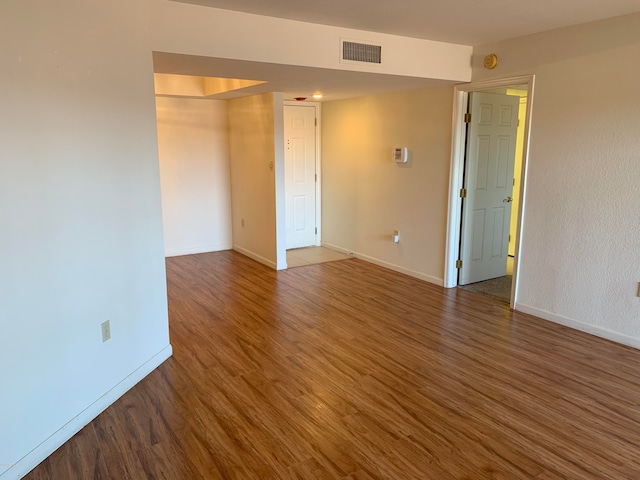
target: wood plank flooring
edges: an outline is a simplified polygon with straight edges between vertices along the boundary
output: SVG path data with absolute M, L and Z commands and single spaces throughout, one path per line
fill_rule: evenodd
M 431 479 L 435 480 L 576 479 L 640 479 L 640 352 L 510 310 L 501 302 L 457 289 L 446 290 L 358 260 L 329 263 L 276 272 L 232 251 L 172 258 L 167 261 L 171 336 L 174 355 L 27 476 L 27 480 L 120 479 Z

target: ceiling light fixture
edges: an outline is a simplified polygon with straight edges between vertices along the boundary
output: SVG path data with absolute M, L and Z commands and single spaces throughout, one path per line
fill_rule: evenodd
M 323 94 L 321 93 L 314 93 L 313 96 L 314 99 L 319 99 L 323 98 Z

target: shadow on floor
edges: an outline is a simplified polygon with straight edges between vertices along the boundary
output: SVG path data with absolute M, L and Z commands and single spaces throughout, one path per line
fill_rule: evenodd
M 287 267 L 291 268 L 328 262 L 351 259 L 353 257 L 334 250 L 323 247 L 306 247 L 295 249 L 287 250 Z
M 510 304 L 511 295 L 512 279 L 512 275 L 506 275 L 501 277 L 457 287 L 464 290 L 471 291 L 483 295 L 492 297 L 503 301 Z

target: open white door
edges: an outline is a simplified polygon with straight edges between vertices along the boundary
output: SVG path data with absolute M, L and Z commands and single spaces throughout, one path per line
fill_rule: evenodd
M 286 216 L 286 249 L 305 247 L 316 244 L 316 114 L 315 106 L 287 106 L 284 109 L 285 159 L 285 194 Z
M 470 96 L 470 112 L 471 116 L 468 128 L 466 161 L 465 166 L 465 181 L 466 197 L 463 201 L 460 251 L 462 263 L 458 284 L 464 285 L 506 275 L 513 181 L 514 177 L 514 162 L 518 119 L 519 97 L 492 93 L 472 92 Z

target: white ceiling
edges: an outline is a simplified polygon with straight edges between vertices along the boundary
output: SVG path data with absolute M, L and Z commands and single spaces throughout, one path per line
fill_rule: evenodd
M 180 2 L 323 24 L 475 46 L 548 30 L 631 13 L 640 12 L 640 0 L 325 0 L 313 2 L 306 0 L 172 0 Z M 323 101 L 327 101 L 401 90 L 415 89 L 445 83 L 419 78 L 292 66 L 184 55 L 154 53 L 154 72 L 267 81 L 263 85 L 223 93 L 212 98 L 227 99 L 273 91 L 284 92 L 285 98 L 310 97 L 317 90 L 325 94 Z
M 322 24 L 475 46 L 554 29 L 632 13 L 640 12 L 640 0 L 323 0 L 314 2 L 299 0 L 173 0 L 177 1 L 257 14 Z
M 292 100 L 296 97 L 311 97 L 316 90 L 325 94 L 323 101 L 337 100 L 400 90 L 416 89 L 428 86 L 442 85 L 450 82 L 421 78 L 305 67 L 187 55 L 153 52 L 154 72 L 211 77 L 221 77 L 265 81 L 266 83 L 238 90 L 234 90 L 210 97 L 223 100 L 275 91 L 284 93 L 286 100 Z

